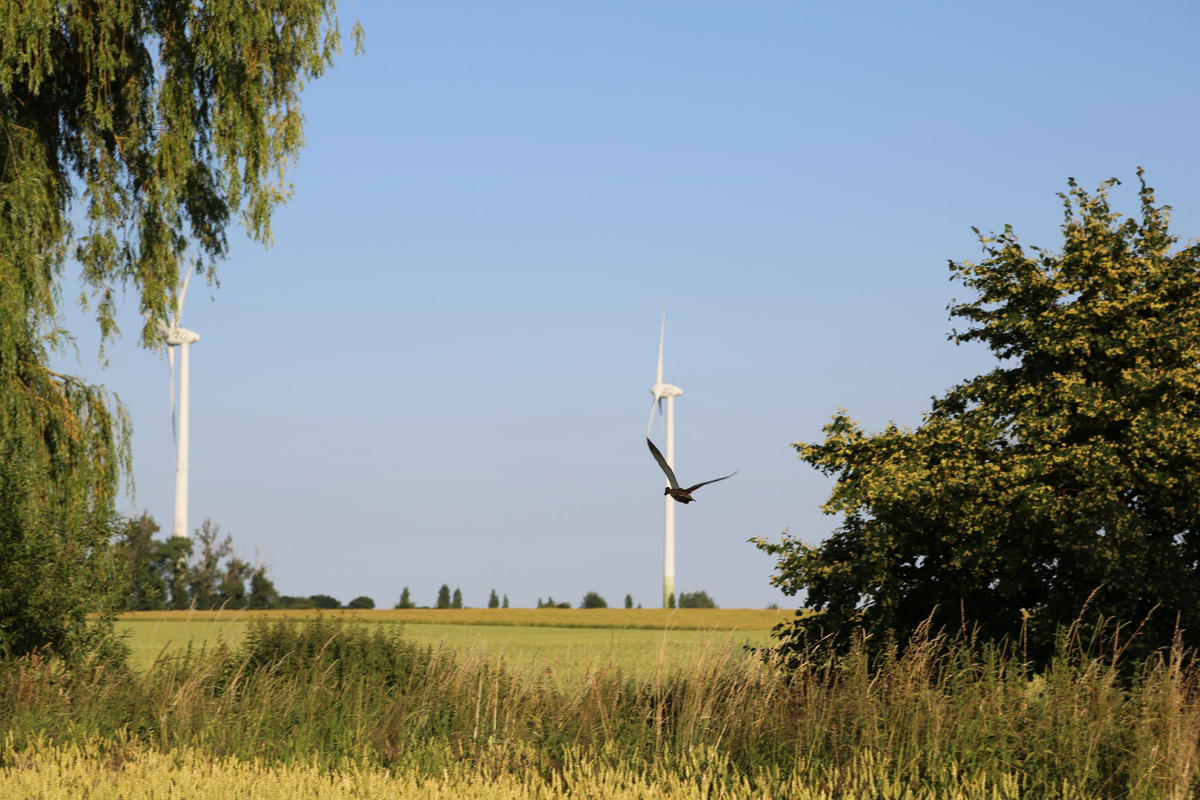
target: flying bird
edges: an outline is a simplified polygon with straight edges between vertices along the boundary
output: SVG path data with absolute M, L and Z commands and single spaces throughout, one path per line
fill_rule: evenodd
M 704 485 L 724 480 L 735 475 L 736 471 L 720 478 L 702 482 L 687 488 L 681 488 L 673 471 L 666 461 L 662 454 L 648 437 L 646 441 L 651 452 L 660 467 L 664 472 L 670 485 L 664 489 L 664 494 L 670 495 L 678 502 L 686 504 L 695 501 L 691 494 Z

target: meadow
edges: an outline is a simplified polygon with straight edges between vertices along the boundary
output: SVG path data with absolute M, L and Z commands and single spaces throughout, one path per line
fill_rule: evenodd
M 655 669 L 626 668 L 619 658 L 593 659 L 556 673 L 554 663 L 496 656 L 495 640 L 469 641 L 465 636 L 485 626 L 380 621 L 370 615 L 306 615 L 297 618 L 159 619 L 158 624 L 226 625 L 241 639 L 182 648 L 137 669 L 100 661 L 74 668 L 32 655 L 0 664 L 0 797 L 182 798 L 387 797 L 542 798 L 590 797 L 989 798 L 1189 798 L 1200 792 L 1200 672 L 1191 655 L 1177 646 L 1132 670 L 1079 635 L 1064 638 L 1060 654 L 1046 670 L 1035 674 L 1013 651 L 921 630 L 902 651 L 889 651 L 871 664 L 860 650 L 829 660 L 815 652 L 788 667 L 748 656 L 729 637 L 740 629 L 671 630 L 701 638 L 678 644 L 690 657 L 660 660 Z M 423 625 L 457 627 L 465 638 L 422 643 L 411 634 Z M 487 636 L 532 629 L 597 636 L 598 626 L 575 629 L 511 624 L 489 626 Z
M 236 649 L 255 620 L 307 620 L 319 616 L 380 625 L 399 626 L 407 640 L 422 644 L 445 646 L 459 652 L 468 652 L 524 670 L 551 670 L 559 680 L 575 681 L 594 668 L 616 668 L 642 677 L 689 663 L 700 651 L 730 650 L 740 655 L 745 647 L 769 647 L 771 627 L 795 613 L 776 610 L 720 609 L 408 609 L 404 610 L 291 611 L 136 612 L 122 615 L 116 626 L 125 638 L 135 668 L 147 670 L 155 661 L 222 645 Z

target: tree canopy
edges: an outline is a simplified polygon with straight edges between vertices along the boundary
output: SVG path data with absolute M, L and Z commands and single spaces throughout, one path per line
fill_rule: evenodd
M 49 354 L 67 340 L 59 326 L 64 268 L 73 261 L 81 265 L 82 301 L 91 303 L 104 341 L 116 334 L 116 298 L 126 288 L 136 292 L 140 309 L 160 320 L 174 303 L 183 274 L 197 269 L 215 281 L 215 262 L 226 253 L 226 225 L 236 216 L 254 239 L 269 241 L 271 212 L 290 193 L 284 174 L 302 145 L 301 89 L 330 65 L 340 42 L 333 0 L 213 0 L 203 3 L 163 3 L 146 0 L 0 0 L 0 464 L 0 649 L 21 652 L 46 645 L 67 649 L 89 631 L 83 614 L 103 608 L 119 575 L 107 544 L 117 527 L 112 512 L 120 477 L 129 470 L 128 432 L 123 411 L 103 390 L 47 368 Z M 148 322 L 141 333 L 148 344 L 153 330 Z
M 1091 194 L 1071 180 L 1063 199 L 1062 247 L 1057 253 L 1023 245 L 1008 226 L 1001 234 L 979 235 L 986 258 L 979 262 L 950 262 L 951 275 L 976 297 L 950 306 L 951 316 L 967 323 L 951 340 L 986 344 L 997 360 L 993 369 L 954 386 L 936 399 L 916 430 L 894 426 L 868 434 L 842 410 L 833 417 L 821 442 L 794 444 L 801 459 L 837 481 L 823 510 L 842 519 L 830 538 L 815 546 L 787 536 L 780 542 L 754 541 L 779 559 L 772 582 L 789 594 L 804 593 L 808 613 L 779 631 L 785 650 L 806 641 L 844 643 L 853 631 L 867 633 L 878 643 L 911 631 L 930 614 L 943 627 L 967 624 L 989 639 L 1023 637 L 1032 658 L 1046 657 L 1058 630 L 1085 613 L 1143 627 L 1133 652 L 1168 644 L 1178 621 L 1190 643 L 1200 639 L 1200 244 L 1180 248 L 1168 229 L 1169 207 L 1158 205 L 1140 170 L 1140 216 L 1124 219 L 1109 206 L 1110 179 Z

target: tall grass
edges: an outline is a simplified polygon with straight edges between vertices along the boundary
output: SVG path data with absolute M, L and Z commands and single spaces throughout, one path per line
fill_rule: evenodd
M 894 796 L 865 792 L 864 778 L 916 795 L 961 796 L 961 786 L 1042 797 L 1186 798 L 1200 789 L 1200 670 L 1179 644 L 1133 671 L 1109 654 L 1097 655 L 1076 637 L 1065 639 L 1057 659 L 1037 676 L 1012 652 L 924 631 L 870 665 L 863 651 L 783 670 L 768 662 L 748 661 L 728 646 L 702 649 L 685 669 L 664 665 L 651 677 L 635 678 L 616 667 L 599 665 L 568 686 L 544 671 L 514 668 L 480 654 L 412 644 L 390 626 L 369 626 L 324 618 L 300 624 L 258 624 L 236 653 L 220 648 L 161 660 L 145 673 L 96 668 L 71 671 L 37 656 L 9 662 L 0 673 L 0 724 L 8 735 L 7 761 L 36 746 L 134 747 L 138 752 L 199 750 L 214 758 L 299 766 L 357 764 L 409 774 L 437 775 L 468 766 L 482 780 L 497 782 L 507 775 L 537 776 L 548 785 L 561 780 L 568 764 L 597 762 L 636 775 L 706 773 L 723 793 L 740 786 L 778 793 L 783 786 L 843 787 L 850 796 Z

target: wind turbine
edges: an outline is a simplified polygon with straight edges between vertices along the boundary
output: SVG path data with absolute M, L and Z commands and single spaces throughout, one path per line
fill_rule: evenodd
M 666 463 L 674 468 L 674 398 L 682 395 L 682 388 L 663 382 L 663 345 L 665 333 L 665 308 L 664 308 L 660 330 L 660 337 L 656 377 L 656 382 L 650 389 L 653 396 L 650 418 L 647 429 L 647 437 L 654 421 L 655 405 L 661 415 L 664 401 L 666 401 L 665 433 L 666 437 Z M 669 494 L 664 496 L 664 556 L 663 607 L 667 608 L 675 592 L 675 501 Z
M 171 404 L 173 429 L 175 420 L 175 347 L 180 348 L 180 389 L 179 396 L 175 499 L 173 536 L 188 538 L 187 516 L 188 511 L 189 381 L 189 349 L 191 344 L 200 340 L 200 336 L 193 331 L 181 327 L 180 323 L 185 297 L 192 273 L 190 268 L 176 302 L 174 318 L 169 324 L 162 320 L 157 320 L 157 328 L 167 347 L 171 376 Z

